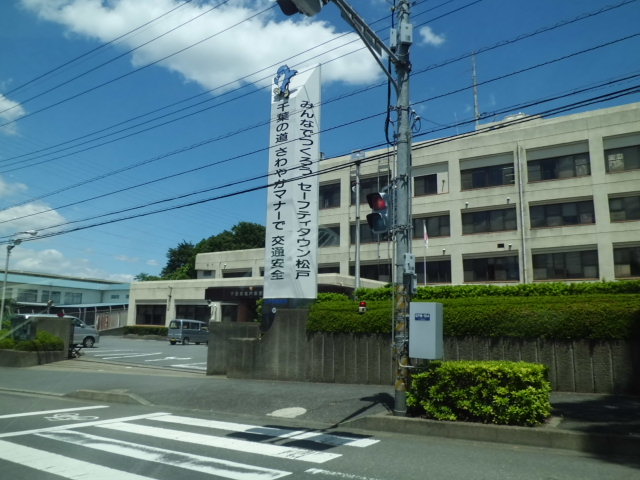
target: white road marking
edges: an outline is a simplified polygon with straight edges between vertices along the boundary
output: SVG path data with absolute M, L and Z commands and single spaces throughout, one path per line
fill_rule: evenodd
M 340 472 L 331 471 L 313 468 L 307 470 L 304 472 L 316 475 L 318 474 L 345 479 L 352 480 L 378 480 L 372 477 L 367 477 L 351 474 Z
M 142 357 L 160 355 L 163 353 L 161 352 L 155 352 L 153 353 L 147 353 L 120 355 L 113 356 L 109 355 L 105 356 L 101 356 L 100 358 L 109 360 L 125 358 L 131 358 Z
M 145 362 L 155 362 L 173 360 L 189 360 L 192 358 L 190 357 L 176 357 L 171 356 L 167 357 L 154 359 L 145 360 Z
M 183 364 L 169 365 L 173 368 L 180 368 L 191 369 L 202 370 L 206 370 L 206 362 L 198 362 L 200 363 Z
M 279 409 L 266 415 L 270 416 L 282 418 L 294 418 L 304 414 L 308 411 L 301 407 L 290 407 L 288 408 Z
M 328 453 L 299 448 L 287 447 L 269 444 L 265 444 L 230 438 L 226 438 L 155 427 L 124 423 L 108 423 L 108 424 L 97 425 L 102 428 L 130 433 L 183 442 L 262 455 L 314 463 L 323 463 L 341 456 L 341 454 Z
M 108 406 L 89 406 L 87 407 L 81 407 L 71 408 L 52 410 L 38 411 L 19 413 L 12 414 L 0 415 L 0 419 L 13 418 L 32 416 L 45 415 L 61 413 L 66 412 L 74 412 L 79 411 L 96 409 L 109 408 Z
M 59 431 L 94 426 L 101 426 L 101 425 L 113 422 L 119 423 L 121 422 L 132 421 L 150 418 L 157 416 L 167 415 L 167 412 L 158 412 L 156 413 L 111 419 L 98 420 L 64 425 L 59 425 L 52 427 L 40 428 L 20 431 L 0 433 L 0 438 L 12 437 L 47 432 Z
M 47 438 L 73 444 L 100 451 L 134 458 L 141 461 L 154 462 L 235 480 L 269 480 L 281 478 L 292 474 L 285 471 L 266 468 L 198 455 L 144 445 L 73 431 L 42 433 L 37 435 Z M 117 475 L 113 478 L 121 479 Z
M 111 480 L 115 479 L 122 480 L 154 480 L 149 477 L 138 475 L 91 463 L 33 448 L 0 440 L 0 459 L 10 462 L 20 464 L 36 470 L 74 480 Z
M 379 442 L 379 440 L 368 438 L 355 438 L 344 436 L 322 433 L 324 432 L 298 430 L 269 427 L 260 427 L 252 425 L 194 418 L 167 414 L 167 415 L 152 417 L 154 421 L 222 430 L 236 432 L 240 432 L 275 437 L 299 440 L 311 440 L 320 443 L 336 446 L 367 447 Z

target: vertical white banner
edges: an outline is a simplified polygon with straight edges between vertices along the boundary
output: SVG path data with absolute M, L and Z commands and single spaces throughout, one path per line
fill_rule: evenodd
M 307 71 L 298 73 L 283 65 L 274 79 L 271 113 L 268 196 L 265 253 L 264 298 L 316 299 L 317 293 L 318 198 L 318 179 L 317 174 L 320 155 L 319 141 L 320 121 L 320 66 Z

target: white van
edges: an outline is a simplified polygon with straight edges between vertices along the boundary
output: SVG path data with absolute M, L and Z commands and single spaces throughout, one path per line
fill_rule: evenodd
M 188 344 L 192 342 L 198 345 L 202 343 L 208 344 L 208 340 L 209 332 L 207 323 L 201 321 L 186 319 L 174 319 L 169 323 L 168 334 L 168 338 L 171 345 L 175 345 L 177 343 Z

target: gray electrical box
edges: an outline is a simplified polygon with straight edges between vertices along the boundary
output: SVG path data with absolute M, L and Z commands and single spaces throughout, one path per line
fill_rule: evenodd
M 410 307 L 409 330 L 409 357 L 413 358 L 433 360 L 443 358 L 443 306 L 441 303 L 419 302 L 411 302 Z

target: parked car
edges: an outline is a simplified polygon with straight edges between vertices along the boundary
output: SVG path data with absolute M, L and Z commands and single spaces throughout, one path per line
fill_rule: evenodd
M 174 319 L 169 323 L 168 336 L 171 346 L 177 343 L 188 344 L 192 342 L 198 345 L 201 343 L 208 343 L 209 332 L 207 323 L 200 321 L 188 319 Z
M 49 319 L 54 318 L 71 319 L 73 330 L 73 339 L 72 343 L 75 345 L 81 345 L 86 348 L 90 348 L 99 342 L 100 335 L 95 327 L 86 324 L 78 318 L 66 315 L 62 317 L 54 314 L 17 314 L 12 317 L 12 322 L 17 326 L 21 324 L 20 330 L 24 332 L 24 335 L 29 336 L 30 332 L 35 336 L 35 329 L 39 319 Z M 33 326 L 32 328 L 26 328 L 29 324 Z

